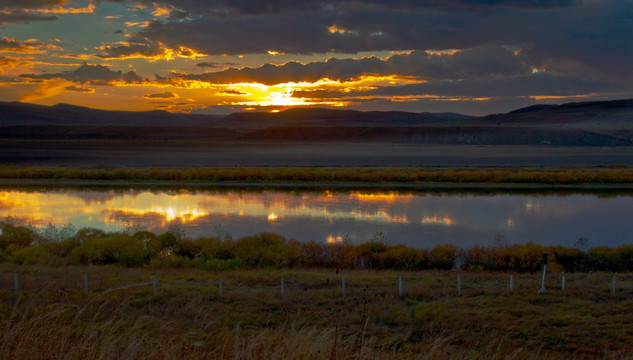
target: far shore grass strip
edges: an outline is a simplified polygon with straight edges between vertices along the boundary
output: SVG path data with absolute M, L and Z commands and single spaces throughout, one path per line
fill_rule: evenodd
M 83 181 L 176 182 L 253 183 L 294 183 L 339 184 L 353 183 L 370 184 L 507 184 L 576 185 L 633 185 L 633 168 L 616 166 L 604 167 L 564 167 L 524 168 L 520 167 L 496 168 L 445 168 L 423 167 L 248 167 L 244 166 L 222 167 L 89 167 L 52 166 L 0 166 L 0 179 L 4 180 Z

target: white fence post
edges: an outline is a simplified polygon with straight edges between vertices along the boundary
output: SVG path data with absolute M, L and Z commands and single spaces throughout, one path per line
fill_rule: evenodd
M 152 279 L 153 291 L 153 295 L 156 295 L 157 289 L 157 283 L 156 276 L 153 276 Z
M 563 273 L 561 281 L 561 289 L 564 293 L 565 291 L 565 276 Z
M 509 287 L 510 291 L 513 291 L 514 290 L 514 286 L 513 275 L 510 275 L 510 280 Z
M 616 277 L 614 274 L 612 277 L 612 288 L 611 290 L 612 294 L 615 294 L 616 290 Z
M 18 279 L 18 275 L 16 272 L 14 275 L 14 282 L 15 292 L 17 296 L 19 292 Z
M 402 277 L 399 277 L 398 287 L 399 293 L 399 297 L 402 297 L 403 296 L 402 285 Z
M 84 295 L 87 295 L 88 291 L 88 279 L 87 274 L 84 274 Z
M 457 277 L 457 294 L 459 298 L 461 295 L 461 275 L 458 274 Z

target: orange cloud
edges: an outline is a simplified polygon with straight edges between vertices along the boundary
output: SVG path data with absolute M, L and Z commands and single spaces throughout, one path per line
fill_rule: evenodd
M 153 42 L 142 40 L 137 42 L 123 41 L 110 45 L 103 45 L 94 49 L 101 52 L 95 56 L 108 60 L 116 59 L 120 60 L 124 59 L 141 58 L 151 61 L 164 60 L 169 61 L 178 58 L 196 59 L 207 55 L 190 48 L 182 46 L 175 48 L 171 48 L 163 47 L 160 42 Z
M 64 92 L 68 86 L 72 86 L 70 83 L 64 80 L 51 80 L 42 83 L 32 90 L 22 96 L 18 101 L 25 102 L 33 102 L 41 99 L 46 98 L 57 95 Z
M 96 6 L 91 3 L 87 7 L 83 8 L 65 8 L 60 5 L 49 8 L 33 9 L 29 9 L 25 11 L 32 12 L 46 14 L 83 14 L 90 13 L 90 14 L 94 13 Z
M 80 92 L 87 93 L 94 93 L 95 91 L 95 89 L 91 88 L 80 87 L 76 86 L 68 86 L 64 88 L 64 89 L 68 91 Z
M 0 52 L 7 52 L 27 54 L 40 54 L 44 53 L 49 50 L 63 50 L 61 47 L 53 44 L 47 44 L 37 39 L 20 40 L 16 40 L 11 38 L 6 37 L 2 37 L 0 40 Z
M 0 74 L 4 74 L 4 70 L 9 69 L 13 69 L 19 66 L 22 66 L 31 64 L 30 62 L 24 61 L 22 59 L 14 57 L 4 56 L 0 56 Z
M 179 97 L 178 95 L 171 91 L 164 91 L 166 92 L 152 94 L 148 94 L 144 95 L 144 98 L 149 99 L 174 99 Z

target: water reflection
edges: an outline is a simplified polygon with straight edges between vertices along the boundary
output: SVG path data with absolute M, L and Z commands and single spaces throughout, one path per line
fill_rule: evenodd
M 236 238 L 264 231 L 270 231 L 303 241 L 313 240 L 334 243 L 346 241 L 365 242 L 377 231 L 382 231 L 392 242 L 417 247 L 427 247 L 439 243 L 452 243 L 463 247 L 492 244 L 495 235 L 502 234 L 511 242 L 534 242 L 570 245 L 579 237 L 587 237 L 593 244 L 614 246 L 633 242 L 633 231 L 628 225 L 633 219 L 633 203 L 629 193 L 612 194 L 606 197 L 591 193 L 540 194 L 536 193 L 443 192 L 389 191 L 300 190 L 188 189 L 88 189 L 0 188 L 0 218 L 10 216 L 24 223 L 36 226 L 71 223 L 78 227 L 89 226 L 111 231 L 120 229 L 130 221 L 138 227 L 156 232 L 164 232 L 173 221 L 183 224 L 187 234 L 193 237 L 211 235 L 219 224 Z

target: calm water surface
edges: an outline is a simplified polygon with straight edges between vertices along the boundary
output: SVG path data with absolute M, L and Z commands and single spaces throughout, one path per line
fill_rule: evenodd
M 531 242 L 571 246 L 579 237 L 588 237 L 590 246 L 633 244 L 633 193 L 549 192 L 544 193 L 473 191 L 308 190 L 195 188 L 78 188 L 0 187 L 0 220 L 10 215 L 20 223 L 41 227 L 51 223 L 57 225 L 71 223 L 77 227 L 94 227 L 110 231 L 121 230 L 126 222 L 132 222 L 140 228 L 159 233 L 168 229 L 171 223 L 180 223 L 189 237 L 212 236 L 220 232 L 227 232 L 236 238 L 265 231 L 278 233 L 301 241 L 337 242 L 348 236 L 356 243 L 367 241 L 375 232 L 382 231 L 393 244 L 399 243 L 423 249 L 441 243 L 450 243 L 466 248 L 475 244 L 492 245 L 495 237 L 501 233 L 509 243 Z

